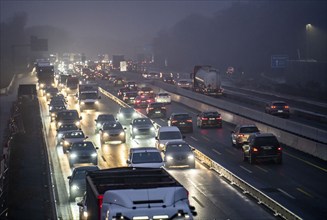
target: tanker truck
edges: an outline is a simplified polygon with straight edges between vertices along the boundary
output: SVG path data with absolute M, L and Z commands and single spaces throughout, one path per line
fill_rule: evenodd
M 221 86 L 221 76 L 218 70 L 215 69 L 210 66 L 194 66 L 194 71 L 192 75 L 193 85 L 193 90 L 200 93 L 211 96 L 219 96 L 223 94 L 223 90 Z

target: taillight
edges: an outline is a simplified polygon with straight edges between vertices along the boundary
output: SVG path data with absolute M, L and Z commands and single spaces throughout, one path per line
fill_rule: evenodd
M 275 106 L 271 106 L 272 109 L 275 109 L 277 107 Z
M 102 195 L 98 195 L 98 202 L 99 212 L 99 216 L 101 216 L 101 212 L 103 201 L 103 195 L 101 194 Z
M 219 120 L 223 119 L 220 117 L 215 118 L 218 120 Z
M 176 123 L 178 121 L 176 120 L 172 120 L 171 123 Z
M 244 134 L 239 134 L 236 136 L 240 137 L 244 137 Z
M 284 106 L 285 109 L 289 109 L 289 106 Z
M 187 122 L 192 123 L 192 119 L 188 119 Z
M 208 120 L 208 118 L 206 118 L 202 117 L 201 120 Z
M 136 100 L 136 103 L 140 103 L 140 100 Z
M 278 151 L 282 151 L 282 147 L 278 147 L 278 149 L 277 147 Z
M 148 110 L 153 110 L 153 108 L 148 108 Z
M 258 148 L 254 147 L 253 147 L 252 151 L 254 152 L 258 152 Z

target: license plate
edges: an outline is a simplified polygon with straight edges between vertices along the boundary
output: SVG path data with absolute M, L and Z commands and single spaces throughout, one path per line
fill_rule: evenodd
M 269 150 L 273 148 L 270 146 L 263 146 L 262 148 L 266 150 Z
M 215 120 L 215 118 L 209 118 L 209 120 Z
M 162 113 L 159 111 L 155 111 L 155 113 Z
M 129 98 L 132 100 L 134 100 L 134 97 Z
M 182 123 L 182 125 L 186 123 L 184 122 L 180 122 L 181 125 Z
M 283 110 L 278 110 L 279 113 L 283 112 Z

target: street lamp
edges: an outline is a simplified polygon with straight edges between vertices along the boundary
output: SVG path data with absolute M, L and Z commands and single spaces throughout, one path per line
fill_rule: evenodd
M 311 47 L 310 42 L 310 37 L 311 39 L 310 34 L 311 36 L 310 32 L 312 32 L 312 26 L 309 22 L 305 27 L 306 27 L 306 59 L 309 60 L 310 58 L 310 45 Z

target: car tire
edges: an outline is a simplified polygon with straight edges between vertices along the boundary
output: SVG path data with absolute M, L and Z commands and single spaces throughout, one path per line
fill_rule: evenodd
M 232 137 L 231 140 L 232 146 L 234 146 L 235 148 L 236 145 L 233 141 Z

